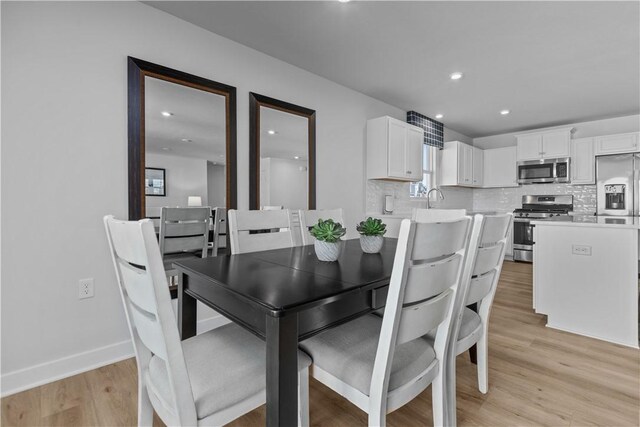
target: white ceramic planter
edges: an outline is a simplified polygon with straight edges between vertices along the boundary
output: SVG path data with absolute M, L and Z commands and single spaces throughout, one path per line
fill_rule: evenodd
M 384 241 L 383 236 L 370 236 L 360 235 L 360 242 L 363 252 L 368 253 L 379 253 L 383 245 Z
M 330 262 L 335 261 L 339 258 L 341 250 L 341 246 L 340 242 L 330 243 L 322 241 L 316 240 L 314 244 L 315 250 L 317 256 L 320 261 L 325 261 Z

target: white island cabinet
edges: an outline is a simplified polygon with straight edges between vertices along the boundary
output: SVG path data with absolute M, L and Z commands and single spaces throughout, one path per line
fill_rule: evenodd
M 638 237 L 640 222 L 637 217 L 614 217 L 576 216 L 567 221 L 533 221 L 535 242 L 533 258 L 534 276 L 534 310 L 547 316 L 547 326 L 566 331 L 631 347 L 638 348 Z

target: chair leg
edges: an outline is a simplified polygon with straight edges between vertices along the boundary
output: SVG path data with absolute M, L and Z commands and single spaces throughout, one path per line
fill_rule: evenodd
M 310 423 L 309 418 L 309 372 L 308 367 L 298 372 L 298 398 L 299 418 L 298 422 L 301 427 L 309 427 Z
M 487 329 L 486 325 L 483 325 L 483 332 L 480 338 L 477 343 L 477 363 L 478 385 L 480 392 L 484 394 L 488 393 L 488 338 Z
M 138 384 L 138 426 L 151 427 L 153 424 L 153 418 L 154 410 L 148 395 L 148 392 L 144 383 L 142 379 L 139 379 Z
M 431 384 L 432 388 L 432 401 L 433 423 L 434 427 L 446 426 L 446 407 L 445 403 L 446 397 L 446 393 L 444 381 L 445 381 L 444 369 L 441 367 L 440 371 Z

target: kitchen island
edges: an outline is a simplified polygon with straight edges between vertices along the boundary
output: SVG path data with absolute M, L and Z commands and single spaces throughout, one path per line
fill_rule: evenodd
M 547 326 L 631 347 L 638 348 L 638 237 L 640 222 L 639 217 L 612 217 L 577 215 L 555 221 L 534 221 L 533 288 L 534 309 L 538 313 L 547 314 Z

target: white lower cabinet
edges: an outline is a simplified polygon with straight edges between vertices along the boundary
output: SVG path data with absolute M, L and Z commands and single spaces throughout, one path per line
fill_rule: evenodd
M 640 140 L 638 132 L 634 132 L 628 133 L 600 136 L 595 138 L 595 155 L 601 155 L 636 152 L 640 151 Z
M 482 188 L 510 187 L 518 187 L 517 176 L 517 169 L 516 165 L 517 147 L 506 147 L 502 148 L 483 150 L 483 179 Z
M 576 185 L 595 184 L 595 165 L 594 142 L 594 138 L 580 138 L 571 140 L 571 163 L 570 167 L 571 171 L 571 184 Z

